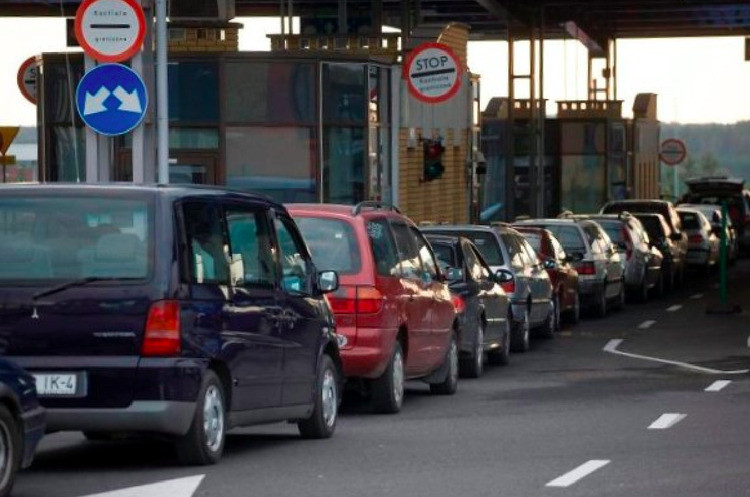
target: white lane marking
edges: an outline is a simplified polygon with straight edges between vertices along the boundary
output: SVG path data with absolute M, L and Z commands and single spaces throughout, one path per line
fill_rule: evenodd
M 724 375 L 728 374 L 732 375 L 737 374 L 745 374 L 750 372 L 750 369 L 726 371 L 702 367 L 683 362 L 664 359 L 641 355 L 629 353 L 617 350 L 617 348 L 623 341 L 623 339 L 611 339 L 606 345 L 603 350 L 603 351 L 617 355 L 638 359 L 652 361 L 675 366 L 690 370 L 709 374 Z
M 610 460 L 590 460 L 573 470 L 551 481 L 546 484 L 547 487 L 567 487 L 575 483 L 586 476 L 603 467 L 610 463 Z
M 668 307 L 666 310 L 669 312 L 675 312 L 681 309 L 682 309 L 683 306 L 678 304 Z
M 88 495 L 84 497 L 162 497 L 166 496 L 173 497 L 191 497 L 198 488 L 205 475 L 198 475 L 189 477 L 167 480 L 155 483 L 112 491 Z
M 639 329 L 647 329 L 654 325 L 657 322 L 654 320 L 649 320 L 645 321 L 638 326 Z
M 692 295 L 689 299 L 696 300 L 703 298 L 703 294 L 701 293 L 697 293 L 699 294 Z
M 661 416 L 648 427 L 648 429 L 666 429 L 670 428 L 682 420 L 687 416 L 686 414 L 674 413 L 666 413 Z
M 718 392 L 720 391 L 730 384 L 731 384 L 731 380 L 717 380 L 707 387 L 704 391 L 709 392 Z

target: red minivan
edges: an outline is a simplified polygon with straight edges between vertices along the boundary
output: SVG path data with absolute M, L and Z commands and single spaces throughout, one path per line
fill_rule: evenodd
M 317 268 L 321 270 L 337 269 L 340 280 L 339 289 L 327 297 L 335 316 L 338 334 L 342 336 L 341 355 L 345 376 L 350 380 L 364 380 L 369 389 L 375 411 L 383 413 L 399 412 L 403 401 L 404 380 L 421 379 L 428 383 L 433 393 L 452 394 L 456 391 L 458 374 L 458 344 L 456 316 L 449 289 L 440 271 L 431 248 L 414 223 L 392 206 L 378 202 L 366 201 L 355 206 L 322 204 L 291 204 L 287 206 L 303 234 Z

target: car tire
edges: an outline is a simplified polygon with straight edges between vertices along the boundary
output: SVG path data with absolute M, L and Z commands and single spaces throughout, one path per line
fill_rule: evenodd
M 620 283 L 620 288 L 615 305 L 615 309 L 620 310 L 624 309 L 626 302 L 625 287 L 624 278 Z
M 556 329 L 556 316 L 557 310 L 556 299 L 553 298 L 550 302 L 551 308 L 542 326 L 538 331 L 538 336 L 544 339 L 550 339 L 554 338 L 555 333 Z
M 226 436 L 226 407 L 224 389 L 217 375 L 211 370 L 206 370 L 196 404 L 196 408 L 192 423 L 187 433 L 176 441 L 177 456 L 182 463 L 188 465 L 204 465 L 215 464 L 220 459 L 223 452 Z
M 4 405 L 0 405 L 0 497 L 6 497 L 10 495 L 15 481 L 16 475 L 20 467 L 22 455 L 22 442 L 21 431 L 10 411 Z
M 604 284 L 600 293 L 597 297 L 597 300 L 594 306 L 593 310 L 596 317 L 601 318 L 606 317 L 608 304 L 607 299 L 607 286 L 608 285 Z
M 527 309 L 525 308 L 522 321 L 513 323 L 511 338 L 511 351 L 523 353 L 528 351 L 530 348 L 530 317 Z
M 647 302 L 649 294 L 648 280 L 645 273 L 640 286 L 638 294 L 638 301 L 642 303 Z
M 319 363 L 314 396 L 314 404 L 313 411 L 310 417 L 297 423 L 301 437 L 307 439 L 321 439 L 330 438 L 335 431 L 338 415 L 340 396 L 339 387 L 341 383 L 337 369 L 330 355 L 324 354 Z
M 474 341 L 471 352 L 468 357 L 461 360 L 459 366 L 460 376 L 468 378 L 478 378 L 482 376 L 484 369 L 484 339 L 485 335 L 484 328 L 484 321 L 480 318 L 477 328 Z
M 457 390 L 459 371 L 458 348 L 457 341 L 455 333 L 452 333 L 449 345 L 444 362 L 443 366 L 447 368 L 447 374 L 443 381 L 436 383 L 430 383 L 430 390 L 432 394 L 443 395 L 451 395 L 455 394 Z
M 580 319 L 581 309 L 580 298 L 580 294 L 576 290 L 574 304 L 572 309 L 568 311 L 567 318 L 567 322 L 573 325 L 579 323 Z
M 503 345 L 499 350 L 497 349 L 488 352 L 488 360 L 489 364 L 503 366 L 508 364 L 510 359 L 511 339 L 511 331 L 510 318 L 505 319 L 505 329 L 503 335 Z
M 396 342 L 390 361 L 383 374 L 372 382 L 372 402 L 375 412 L 383 414 L 394 414 L 399 412 L 402 407 L 404 395 L 404 364 L 402 348 L 399 342 Z

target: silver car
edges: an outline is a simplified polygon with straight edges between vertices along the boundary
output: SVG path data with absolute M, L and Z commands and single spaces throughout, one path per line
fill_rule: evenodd
M 641 302 L 648 300 L 649 291 L 658 291 L 661 275 L 661 262 L 662 256 L 658 249 L 650 246 L 647 234 L 639 220 L 628 213 L 619 214 L 599 214 L 576 216 L 576 219 L 589 219 L 595 221 L 603 228 L 618 250 L 624 265 L 624 274 L 626 289 Z
M 593 310 L 598 317 L 605 317 L 611 301 L 617 309 L 623 307 L 625 300 L 624 266 L 619 253 L 602 227 L 594 221 L 585 219 L 534 219 L 519 221 L 515 224 L 542 227 L 552 232 L 562 244 L 579 274 L 579 292 L 582 302 Z
M 714 232 L 710 223 L 704 214 L 696 209 L 683 206 L 678 206 L 677 211 L 682 223 L 683 229 L 688 235 L 688 249 L 686 258 L 686 262 L 689 266 L 701 269 L 708 274 L 719 261 L 720 253 L 720 240 Z
M 513 328 L 511 332 L 511 350 L 522 352 L 530 348 L 530 330 L 534 329 L 542 337 L 551 338 L 556 328 L 556 312 L 552 289 L 552 285 L 546 270 L 534 250 L 521 234 L 506 224 L 491 226 L 467 225 L 440 225 L 419 227 L 426 234 L 439 234 L 461 236 L 469 239 L 476 246 L 510 299 Z
M 706 216 L 707 220 L 711 223 L 712 230 L 720 240 L 722 227 L 722 206 L 715 204 L 679 204 L 677 208 L 688 208 L 700 211 Z M 727 256 L 729 264 L 733 264 L 737 261 L 739 254 L 739 243 L 737 235 L 737 231 L 730 216 L 727 216 L 726 234 L 728 251 Z

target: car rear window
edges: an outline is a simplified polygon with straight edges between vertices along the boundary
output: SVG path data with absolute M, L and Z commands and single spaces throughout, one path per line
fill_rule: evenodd
M 341 274 L 355 274 L 359 272 L 361 265 L 361 258 L 355 232 L 352 226 L 346 221 L 335 219 L 308 217 L 295 217 L 295 221 L 300 229 L 307 244 L 310 249 L 315 265 L 319 270 L 334 270 Z
M 542 253 L 542 242 L 541 235 L 537 233 L 529 232 L 521 232 L 524 237 L 529 243 L 532 247 L 537 253 Z
M 689 212 L 679 212 L 679 216 L 682 223 L 683 229 L 696 230 L 701 228 L 701 224 L 699 219 L 698 214 Z
M 443 234 L 458 236 L 462 236 L 470 240 L 476 246 L 486 263 L 491 266 L 499 266 L 504 265 L 503 257 L 500 246 L 495 236 L 491 233 L 480 231 L 444 231 Z M 435 233 L 440 232 L 431 230 L 430 233 Z
M 585 253 L 587 250 L 585 242 L 579 229 L 575 226 L 554 225 L 544 226 L 548 230 L 559 240 L 567 253 L 580 252 Z
M 458 267 L 456 260 L 455 252 L 450 244 L 432 242 L 431 244 L 434 253 L 441 267 Z
M 652 241 L 663 239 L 665 235 L 662 223 L 657 217 L 647 216 L 642 217 L 638 217 Z
M 622 223 L 615 221 L 608 221 L 596 220 L 614 243 L 625 242 L 624 234 L 622 228 Z
M 151 269 L 151 257 L 153 213 L 152 203 L 148 198 L 128 199 L 113 197 L 80 196 L 36 197 L 26 194 L 23 198 L 14 196 L 0 198 L 0 280 L 21 280 L 32 283 L 41 280 L 73 280 L 90 277 L 124 279 L 143 279 L 149 276 Z

